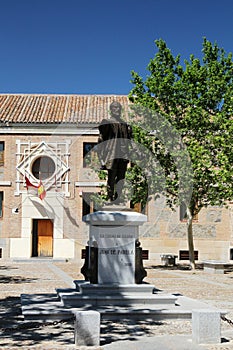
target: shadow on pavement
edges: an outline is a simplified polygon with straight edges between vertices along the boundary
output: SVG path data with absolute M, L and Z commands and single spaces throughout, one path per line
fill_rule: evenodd
M 1 283 L 5 284 L 9 283 L 10 284 L 14 284 L 27 283 L 31 283 L 37 280 L 38 279 L 32 278 L 27 278 L 20 276 L 8 276 L 0 275 L 0 285 Z
M 164 322 L 155 321 L 151 320 L 145 321 L 147 320 L 140 321 L 130 320 L 126 320 L 121 320 L 119 323 L 111 321 L 104 320 L 101 324 L 101 345 L 104 345 L 121 340 L 121 341 L 125 340 L 134 341 L 139 340 L 143 336 L 153 336 L 152 326 L 162 326 Z
M 8 348 L 14 347 L 18 348 L 41 344 L 43 342 L 47 342 L 51 341 L 61 346 L 74 344 L 74 326 L 72 321 L 59 323 L 60 322 L 54 323 L 52 321 L 46 324 L 30 321 L 25 322 L 21 312 L 21 302 L 20 297 L 9 297 L 0 300 L 0 331 L 1 335 L 0 340 L 0 349 L 5 347 Z
M 146 266 L 145 269 L 153 269 L 166 270 L 170 271 L 169 270 L 188 271 L 191 271 L 191 268 L 189 264 L 177 264 L 173 266 L 160 265 L 156 265 Z M 203 268 L 202 264 L 198 265 L 197 263 L 196 268 L 198 270 L 202 270 Z

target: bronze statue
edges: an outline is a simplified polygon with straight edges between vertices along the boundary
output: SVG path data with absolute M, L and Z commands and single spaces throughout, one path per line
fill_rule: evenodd
M 99 156 L 101 163 L 102 169 L 107 169 L 108 172 L 107 187 L 108 198 L 111 202 L 118 203 L 121 201 L 121 197 L 125 175 L 129 158 L 128 152 L 129 152 L 129 140 L 132 135 L 132 130 L 130 126 L 125 122 L 121 119 L 122 107 L 120 103 L 115 101 L 110 104 L 110 109 L 111 119 L 103 119 L 99 127 L 99 144 L 103 143 L 100 148 Z

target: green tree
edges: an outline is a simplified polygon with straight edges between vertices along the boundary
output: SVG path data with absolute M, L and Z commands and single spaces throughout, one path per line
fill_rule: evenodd
M 195 269 L 193 233 L 193 218 L 204 207 L 211 205 L 224 205 L 233 197 L 232 188 L 233 173 L 232 171 L 233 151 L 232 141 L 233 131 L 233 69 L 232 54 L 226 54 L 224 49 L 218 47 L 216 43 L 212 44 L 205 37 L 203 42 L 201 59 L 192 56 L 181 64 L 179 55 L 175 57 L 162 39 L 156 41 L 157 51 L 154 58 L 150 60 L 147 68 L 149 73 L 144 79 L 137 73 L 133 71 L 131 81 L 134 86 L 129 95 L 134 112 L 133 121 L 135 142 L 142 143 L 149 148 L 159 162 L 164 171 L 165 181 L 165 186 L 162 190 L 158 185 L 159 181 L 157 177 L 152 174 L 149 195 L 157 195 L 162 192 L 166 195 L 167 202 L 172 208 L 183 203 L 186 208 L 187 228 L 190 262 L 191 267 Z M 128 176 L 134 189 L 133 201 L 137 202 L 139 197 L 141 202 L 145 202 L 148 195 L 145 183 L 138 187 L 137 182 L 139 177 L 144 177 L 139 172 L 138 168 L 131 167 Z

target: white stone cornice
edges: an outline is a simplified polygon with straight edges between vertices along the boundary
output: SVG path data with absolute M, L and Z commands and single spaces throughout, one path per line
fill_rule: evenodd
M 80 182 L 75 182 L 75 187 L 99 187 L 105 184 L 105 182 L 86 182 L 78 181 Z
M 0 129 L 0 134 L 19 134 L 28 135 L 26 134 L 39 135 L 41 134 L 46 135 L 71 135 L 71 136 L 75 135 L 79 136 L 80 135 L 90 135 L 97 136 L 99 133 L 97 126 L 90 126 L 84 127 L 86 126 L 79 127 L 75 125 L 72 127 L 58 126 L 60 125 L 54 126 L 47 126 L 35 125 L 34 127 L 30 126 L 31 127 L 19 126 L 1 126 Z

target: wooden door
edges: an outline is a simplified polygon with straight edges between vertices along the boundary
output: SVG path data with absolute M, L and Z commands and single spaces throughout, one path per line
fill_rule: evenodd
M 37 237 L 33 240 L 34 242 L 34 256 L 45 257 L 52 257 L 53 255 L 53 223 L 51 220 L 47 219 L 36 219 L 38 220 L 34 220 L 33 228 L 33 237 Z M 36 248 L 35 246 L 36 243 Z

